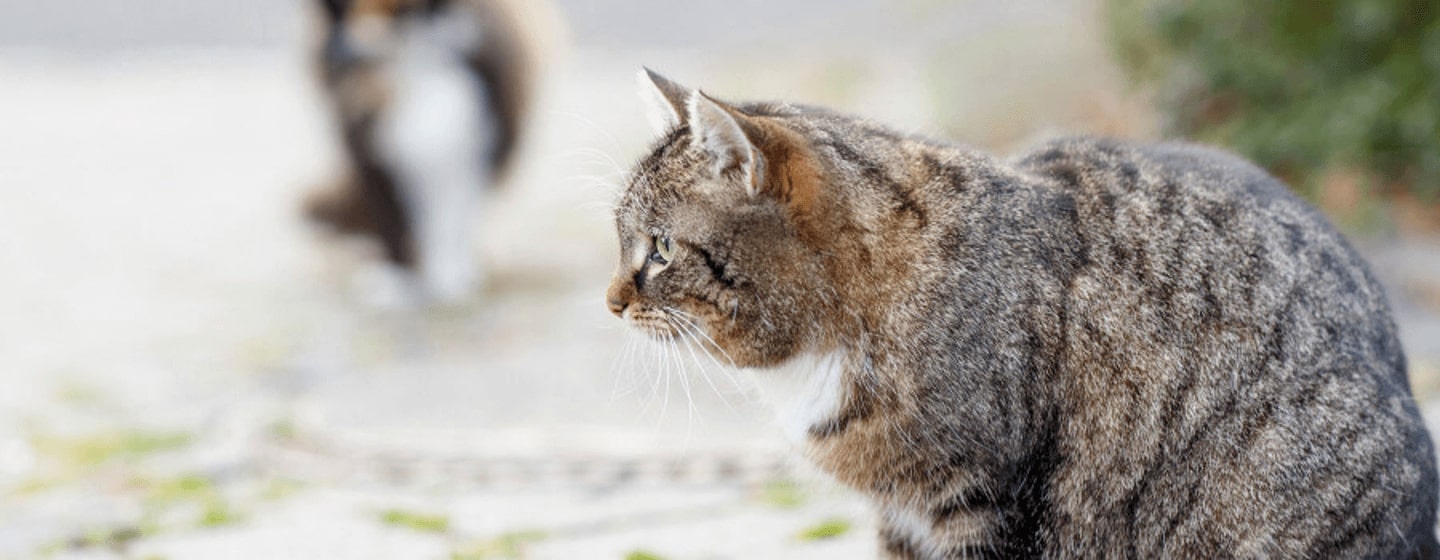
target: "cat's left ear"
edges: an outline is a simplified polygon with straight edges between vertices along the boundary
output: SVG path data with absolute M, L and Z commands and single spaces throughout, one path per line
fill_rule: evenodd
M 750 117 L 739 110 L 723 102 L 716 100 L 697 90 L 689 98 L 686 121 L 691 125 L 693 146 L 709 155 L 717 175 L 733 172 L 738 173 L 748 193 L 753 196 L 760 192 L 765 162 L 762 154 L 747 132 L 756 128 Z
M 686 102 L 692 94 L 691 90 L 662 76 L 648 68 L 642 68 L 637 76 L 640 96 L 647 106 L 646 116 L 657 134 L 664 134 L 673 128 L 686 123 Z

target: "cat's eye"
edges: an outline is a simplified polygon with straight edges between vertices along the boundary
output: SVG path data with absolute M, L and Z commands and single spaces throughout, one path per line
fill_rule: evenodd
M 674 245 L 672 240 L 668 237 L 654 237 L 653 242 L 655 250 L 651 256 L 651 260 L 662 264 L 669 263 L 673 257 Z

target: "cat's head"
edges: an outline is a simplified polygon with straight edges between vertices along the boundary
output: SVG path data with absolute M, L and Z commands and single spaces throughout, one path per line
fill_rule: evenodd
M 398 38 L 408 21 L 425 19 L 441 12 L 453 2 L 442 0 L 314 0 L 326 33 L 323 56 L 326 64 L 342 66 L 364 63 L 384 58 L 395 48 Z
M 662 135 L 654 147 L 633 169 L 615 212 L 621 257 L 606 298 L 610 310 L 634 326 L 660 338 L 687 337 L 698 341 L 713 354 L 743 367 L 771 366 L 824 343 L 826 315 L 834 309 L 833 294 L 821 250 L 822 176 L 802 136 L 784 122 L 791 109 L 776 105 L 731 105 L 645 70 L 640 75 L 642 95 L 650 104 L 652 122 Z
M 403 49 L 421 44 L 427 48 L 454 52 L 458 60 L 480 43 L 479 30 L 457 0 L 314 0 L 321 27 L 319 41 L 315 48 L 321 74 L 327 88 L 340 99 L 341 114 L 352 120 L 372 115 L 383 108 L 389 86 L 386 69 Z

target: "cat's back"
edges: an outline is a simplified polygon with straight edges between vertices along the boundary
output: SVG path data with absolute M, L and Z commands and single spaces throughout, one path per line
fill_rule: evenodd
M 1146 144 L 1084 138 L 1053 141 L 1013 161 L 1016 169 L 1073 201 L 1074 248 L 1083 262 L 1066 287 L 1063 371 L 1066 418 L 1061 444 L 1077 460 L 1073 468 L 1062 468 L 1055 482 L 1062 510 L 1109 520 L 1060 536 L 1071 544 L 1115 539 L 1155 553 L 1178 550 L 1314 556 L 1434 553 L 1435 467 L 1430 441 L 1409 390 L 1404 356 L 1384 293 L 1363 259 L 1323 216 L 1254 164 L 1217 150 L 1187 144 Z M 1159 533 L 1134 527 L 1168 527 Z
M 1376 336 L 1394 336 L 1385 295 L 1362 257 L 1326 218 L 1281 182 L 1247 160 L 1217 149 L 1187 143 L 1144 143 L 1095 138 L 1072 138 L 1052 141 L 1016 159 L 1016 168 L 1039 177 L 1074 200 L 1079 241 L 1092 270 L 1131 278 L 1150 287 L 1194 279 L 1200 283 L 1178 287 L 1202 291 L 1211 304 L 1219 307 L 1200 319 L 1273 310 L 1270 306 L 1290 304 L 1321 308 L 1340 300 L 1355 303 L 1351 318 L 1386 331 Z
M 1110 209 L 1119 211 L 1126 202 L 1141 202 L 1158 204 L 1145 213 L 1164 214 L 1183 210 L 1181 204 L 1212 213 L 1222 210 L 1235 216 L 1212 216 L 1212 221 L 1221 222 L 1228 217 L 1253 219 L 1281 214 L 1286 222 L 1305 222 L 1305 226 L 1334 232 L 1320 215 L 1293 194 L 1285 185 L 1245 159 L 1208 146 L 1179 142 L 1147 143 L 1104 138 L 1074 137 L 1046 142 L 1016 157 L 1013 163 L 1019 170 L 1057 181 L 1061 188 L 1074 192 L 1079 197 L 1097 197 Z

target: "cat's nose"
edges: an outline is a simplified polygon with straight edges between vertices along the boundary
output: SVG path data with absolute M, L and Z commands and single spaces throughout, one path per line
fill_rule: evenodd
M 623 317 L 623 313 L 629 303 L 615 299 L 607 298 L 607 304 L 610 311 L 618 317 Z
M 628 306 L 631 300 L 631 292 L 622 284 L 618 282 L 611 286 L 606 295 L 606 301 L 608 309 L 618 317 L 623 317 L 623 313 Z

